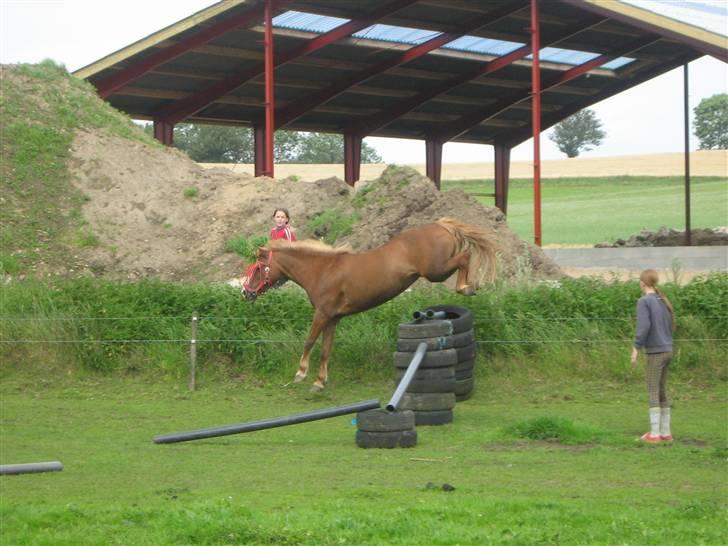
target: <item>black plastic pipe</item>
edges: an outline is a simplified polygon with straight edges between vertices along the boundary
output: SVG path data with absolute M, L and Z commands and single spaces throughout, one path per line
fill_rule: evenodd
M 368 400 L 360 402 L 283 417 L 265 419 L 246 423 L 197 430 L 193 431 L 156 436 L 153 440 L 156 444 L 165 443 L 174 443 L 248 432 L 291 425 L 306 422 L 330 418 L 342 415 L 379 408 L 380 404 L 379 400 Z
M 446 312 L 442 311 L 434 311 L 429 309 L 424 311 L 416 311 L 413 313 L 413 317 L 415 320 L 428 319 L 443 319 L 447 317 Z
M 389 402 L 386 406 L 387 411 L 392 412 L 396 410 L 403 395 L 420 365 L 427 351 L 427 343 L 423 342 L 419 343 L 415 353 L 396 389 Z
M 36 473 L 58 471 L 64 470 L 61 462 L 55 461 L 49 462 L 16 464 L 0 465 L 0 475 L 7 475 L 31 473 Z

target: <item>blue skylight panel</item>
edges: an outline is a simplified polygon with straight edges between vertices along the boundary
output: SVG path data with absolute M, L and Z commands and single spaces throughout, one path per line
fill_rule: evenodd
M 524 44 L 506 41 L 483 38 L 472 36 L 463 36 L 443 46 L 444 48 L 449 49 L 474 53 L 499 56 L 507 54 L 523 46 Z
M 317 15 L 294 11 L 288 11 L 273 18 L 273 26 L 295 30 L 319 33 L 326 33 L 350 21 L 342 18 Z
M 351 35 L 356 38 L 393 42 L 402 43 L 413 45 L 418 45 L 440 35 L 442 33 L 406 27 L 393 26 L 381 24 L 375 24 Z

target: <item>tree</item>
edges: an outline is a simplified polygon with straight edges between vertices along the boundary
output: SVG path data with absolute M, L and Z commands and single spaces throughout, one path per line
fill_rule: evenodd
M 252 131 L 247 128 L 202 124 L 178 124 L 174 131 L 174 146 L 183 151 L 194 161 L 212 163 L 254 163 L 254 141 Z M 344 159 L 344 141 L 341 135 L 332 134 L 283 131 L 277 131 L 275 135 L 274 152 L 275 163 L 342 163 Z M 372 147 L 362 142 L 362 163 L 381 163 L 381 157 Z M 149 134 L 153 132 L 152 124 L 147 124 L 144 130 Z
M 601 123 L 596 117 L 595 113 L 589 109 L 585 109 L 580 111 L 556 125 L 549 137 L 557 146 L 561 152 L 565 153 L 570 158 L 577 157 L 581 151 L 586 151 L 600 145 L 607 134 L 601 129 Z
M 703 99 L 694 110 L 694 121 L 695 127 L 694 134 L 699 138 L 699 149 L 728 149 L 728 94 L 724 93 L 715 95 Z

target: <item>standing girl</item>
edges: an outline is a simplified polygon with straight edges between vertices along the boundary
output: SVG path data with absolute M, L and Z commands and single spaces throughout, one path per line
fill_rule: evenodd
M 655 270 L 647 269 L 640 274 L 640 288 L 643 295 L 637 302 L 636 311 L 637 316 L 634 346 L 631 355 L 632 366 L 636 365 L 639 350 L 644 347 L 647 354 L 647 368 L 646 373 L 649 401 L 650 430 L 641 437 L 642 441 L 653 443 L 672 440 L 670 427 L 671 407 L 666 388 L 668 368 L 672 357 L 672 334 L 674 327 L 674 311 L 670 302 L 657 287 L 658 275 Z
M 275 225 L 271 230 L 270 235 L 271 240 L 277 240 L 281 239 L 289 241 L 296 241 L 295 235 L 289 226 L 290 216 L 287 209 L 283 208 L 276 208 L 272 217 L 274 221 Z

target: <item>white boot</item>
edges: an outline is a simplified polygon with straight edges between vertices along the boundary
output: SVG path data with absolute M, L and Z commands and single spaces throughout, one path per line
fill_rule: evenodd
M 650 432 L 644 434 L 640 439 L 643 441 L 653 443 L 661 441 L 660 432 L 661 408 L 657 407 L 649 408 L 650 424 L 651 429 Z
M 661 440 L 666 441 L 670 441 L 673 439 L 671 433 L 671 410 L 668 406 L 667 408 L 661 408 L 660 413 L 660 436 Z

